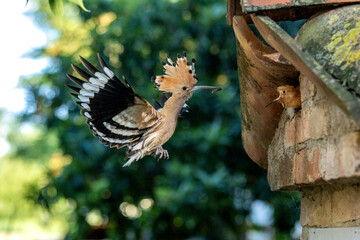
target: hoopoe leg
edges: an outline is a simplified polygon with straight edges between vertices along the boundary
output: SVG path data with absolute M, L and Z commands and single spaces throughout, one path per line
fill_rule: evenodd
M 155 156 L 156 155 L 160 155 L 159 158 L 160 159 L 164 157 L 164 158 L 168 159 L 169 157 L 168 151 L 162 148 L 162 146 L 160 146 L 156 148 Z

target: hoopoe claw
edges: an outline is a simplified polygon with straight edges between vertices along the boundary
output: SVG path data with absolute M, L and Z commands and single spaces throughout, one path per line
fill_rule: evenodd
M 160 155 L 158 159 L 164 158 L 165 159 L 169 159 L 169 155 L 168 151 L 164 149 L 160 146 L 161 147 L 157 147 L 156 150 L 155 155 Z

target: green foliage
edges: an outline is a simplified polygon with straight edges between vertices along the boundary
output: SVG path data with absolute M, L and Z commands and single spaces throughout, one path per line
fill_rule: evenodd
M 64 9 L 63 4 L 63 0 L 48 0 L 49 5 L 52 12 L 54 14 L 57 16 L 62 16 L 63 14 Z M 87 12 L 91 12 L 85 6 L 83 2 L 83 0 L 67 0 L 70 2 L 75 4 L 81 8 L 83 10 Z M 29 0 L 26 0 L 26 2 L 25 6 L 28 4 Z
M 61 0 L 49 0 L 49 4 L 52 12 L 56 15 L 61 16 L 63 15 L 63 1 Z
M 51 232 L 66 233 L 67 229 L 66 219 L 68 218 L 71 211 L 67 206 L 66 200 L 62 199 L 54 204 L 51 211 L 51 217 L 48 211 L 40 206 L 34 206 L 33 202 L 28 200 L 33 196 L 37 199 L 39 190 L 44 188 L 48 183 L 48 178 L 44 176 L 45 172 L 47 159 L 51 156 L 50 152 L 54 152 L 57 148 L 53 142 L 44 142 L 40 140 L 44 137 L 36 133 L 22 133 L 18 131 L 12 135 L 17 135 L 17 138 L 10 137 L 12 144 L 19 145 L 16 154 L 22 157 L 20 158 L 15 156 L 14 152 L 0 158 L 0 213 L 0 232 L 10 234 L 11 232 L 22 233 L 30 233 L 34 236 L 38 233 Z
M 89 12 L 91 11 L 87 9 L 84 5 L 83 0 L 68 0 L 71 2 L 77 5 L 83 10 L 87 12 Z
M 87 1 L 91 13 L 81 11 L 72 4 L 64 3 L 64 17 L 60 19 L 52 16 L 40 2 L 38 11 L 34 15 L 44 28 L 44 21 L 59 34 L 44 48 L 34 52 L 33 57 L 46 56 L 51 58 L 51 66 L 42 73 L 22 81 L 22 86 L 28 90 L 28 111 L 21 119 L 41 125 L 56 136 L 62 155 L 51 161 L 61 162 L 48 170 L 48 184 L 32 191 L 31 199 L 50 208 L 60 199 L 65 198 L 74 208 L 70 218 L 67 239 L 93 238 L 134 239 L 243 239 L 248 229 L 259 228 L 248 218 L 252 202 L 257 199 L 266 201 L 276 209 L 281 209 L 274 218 L 273 226 L 279 236 L 285 234 L 290 239 L 289 232 L 299 215 L 289 212 L 295 205 L 291 196 L 270 192 L 265 173 L 248 158 L 241 145 L 240 108 L 237 75 L 235 39 L 231 28 L 225 24 L 226 1 L 204 0 L 170 0 L 137 0 L 101 1 Z M 126 168 L 122 168 L 125 150 L 107 149 L 92 135 L 68 90 L 63 86 L 70 81 L 65 76 L 70 70 L 70 63 L 79 64 L 78 54 L 96 64 L 96 52 L 103 54 L 118 75 L 125 74 L 137 93 L 148 100 L 160 98 L 150 80 L 151 76 L 162 73 L 160 61 L 168 54 L 172 57 L 184 51 L 197 60 L 196 68 L 200 85 L 220 85 L 224 90 L 213 95 L 205 91 L 197 93 L 188 101 L 190 112 L 186 118 L 180 119 L 175 134 L 164 147 L 169 151 L 170 159 L 158 161 L 149 156 Z

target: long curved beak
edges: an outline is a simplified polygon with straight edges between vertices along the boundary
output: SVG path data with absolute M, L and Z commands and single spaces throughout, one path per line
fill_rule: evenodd
M 265 108 L 266 108 L 273 103 L 279 100 L 280 99 L 280 95 L 279 97 L 275 99 L 265 106 Z
M 221 88 L 212 86 L 195 86 L 192 90 L 193 92 L 197 90 L 206 89 L 212 89 L 212 93 L 218 92 L 218 91 L 222 90 Z
M 266 108 L 270 105 L 277 101 L 278 100 L 274 100 L 272 101 L 268 104 L 264 107 Z

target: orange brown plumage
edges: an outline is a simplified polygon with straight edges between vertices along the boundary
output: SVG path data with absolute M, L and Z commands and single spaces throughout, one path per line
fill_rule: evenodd
M 210 86 L 195 86 L 197 79 L 194 66 L 195 60 L 188 62 L 185 53 L 183 56 L 179 55 L 175 63 L 169 58 L 167 58 L 168 63 L 163 64 L 165 74 L 161 76 L 157 76 L 152 78 L 158 90 L 171 93 L 171 97 L 167 99 L 163 107 L 157 110 L 148 102 L 134 92 L 127 80 L 123 77 L 122 81 L 116 77 L 102 58 L 98 55 L 99 61 L 103 71 L 100 71 L 87 61 L 80 56 L 81 62 L 88 71 L 87 72 L 72 64 L 73 70 L 86 80 L 86 82 L 72 75 L 67 77 L 80 87 L 68 85 L 75 93 L 70 93 L 78 99 L 77 104 L 82 107 L 81 114 L 87 118 L 87 123 L 95 136 L 99 137 L 100 141 L 108 146 L 118 148 L 127 147 L 126 157 L 128 160 L 124 165 L 125 167 L 147 155 L 154 154 L 167 159 L 169 156 L 168 152 L 162 148 L 162 145 L 170 139 L 175 130 L 178 117 L 194 91 L 201 89 L 211 89 L 216 92 L 221 89 Z

